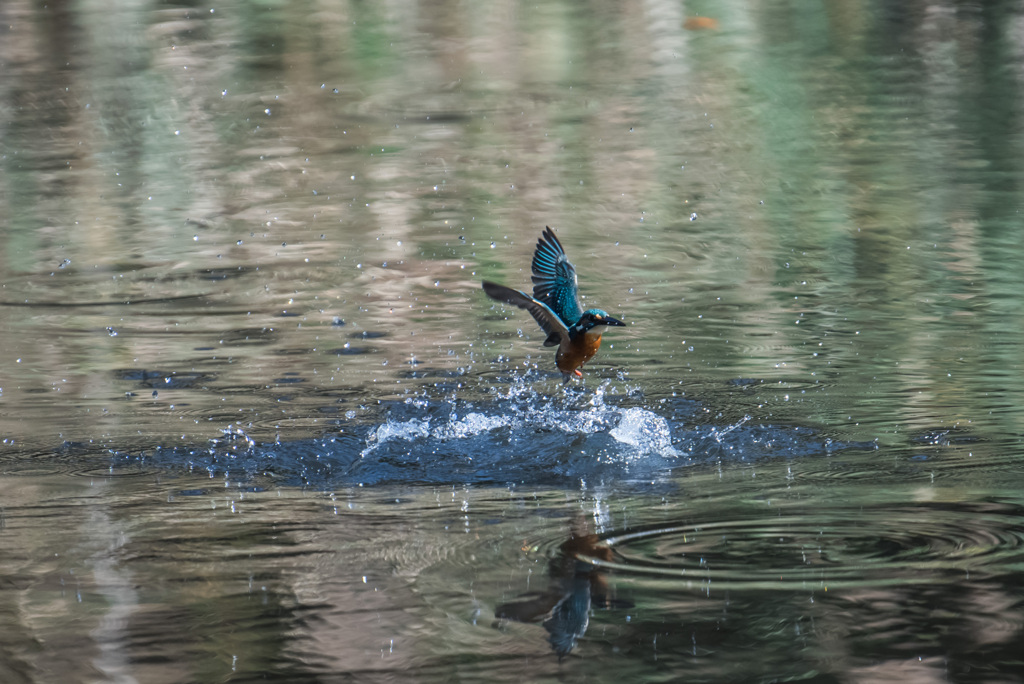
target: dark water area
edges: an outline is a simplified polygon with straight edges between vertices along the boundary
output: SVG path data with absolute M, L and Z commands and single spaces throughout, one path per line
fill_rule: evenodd
M 1024 3 L 880 2 L 374 3 L 336 2 L 119 3 L 9 0 L 0 4 L 0 682 L 680 681 L 1011 682 L 1024 678 L 1024 373 Z M 487 298 L 482 279 L 529 291 L 531 255 L 544 226 L 552 226 L 577 269 L 584 308 L 600 307 L 627 325 L 610 329 L 582 377 L 564 384 L 544 335 L 527 313 Z

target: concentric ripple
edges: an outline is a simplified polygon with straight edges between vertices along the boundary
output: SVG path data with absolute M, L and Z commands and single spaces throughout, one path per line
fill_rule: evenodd
M 758 588 L 795 589 L 906 584 L 929 580 L 1019 572 L 1024 564 L 1024 512 L 1015 506 L 1000 504 L 926 504 L 906 506 L 789 512 L 779 515 L 668 525 L 607 535 L 603 541 L 615 551 L 614 560 L 580 558 L 595 565 L 632 573 L 681 578 L 724 588 Z

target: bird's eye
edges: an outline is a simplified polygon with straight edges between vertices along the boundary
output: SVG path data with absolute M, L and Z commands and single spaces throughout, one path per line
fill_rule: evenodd
M 593 317 L 598 320 L 603 320 L 603 317 L 599 314 L 597 314 Z

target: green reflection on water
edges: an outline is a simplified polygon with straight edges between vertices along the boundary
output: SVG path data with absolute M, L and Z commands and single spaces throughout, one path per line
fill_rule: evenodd
M 741 412 L 776 403 L 770 417 L 872 425 L 857 437 L 989 418 L 991 392 L 1018 394 L 1021 232 L 1014 230 L 1020 194 L 1019 84 L 1008 67 L 1021 58 L 1005 27 L 1017 10 L 1002 4 L 974 13 L 874 5 L 729 7 L 716 17 L 719 28 L 689 32 L 685 19 L 713 8 L 659 6 L 640 16 L 557 5 L 489 11 L 443 4 L 421 13 L 362 3 L 312 10 L 288 4 L 249 3 L 223 7 L 103 12 L 87 4 L 61 13 L 7 9 L 22 30 L 12 33 L 8 74 L 12 122 L 4 131 L 6 301 L 23 305 L 107 301 L 109 308 L 9 315 L 8 345 L 31 359 L 36 339 L 50 337 L 53 353 L 33 361 L 36 372 L 56 366 L 100 388 L 92 397 L 121 395 L 102 368 L 152 365 L 160 358 L 191 367 L 229 330 L 259 328 L 276 340 L 262 353 L 233 354 L 221 380 L 248 383 L 283 372 L 271 352 L 287 352 L 288 369 L 387 393 L 413 385 L 396 379 L 394 369 L 413 355 L 434 370 L 483 369 L 499 351 L 544 362 L 531 342 L 507 345 L 476 285 L 485 276 L 525 286 L 531 248 L 542 225 L 555 225 L 578 265 L 584 294 L 631 321 L 631 331 L 608 344 L 601 358 L 649 387 L 749 377 L 819 389 L 820 398 L 789 411 L 764 394 Z M 320 355 L 339 341 L 327 323 L 336 316 L 361 329 L 391 332 L 376 352 L 343 360 Z M 117 357 L 83 366 L 64 341 L 110 327 L 125 330 Z M 202 308 L 146 307 L 146 300 L 185 294 L 204 298 Z M 8 396 L 39 384 L 10 367 Z M 59 67 L 56 85 L 16 52 Z M 1019 431 L 1019 419 L 1003 412 L 994 430 Z M 299 325 L 279 325 L 280 313 L 300 313 Z M 210 272 L 242 274 L 225 282 L 205 279 Z M 72 262 L 58 277 L 48 275 L 65 258 Z

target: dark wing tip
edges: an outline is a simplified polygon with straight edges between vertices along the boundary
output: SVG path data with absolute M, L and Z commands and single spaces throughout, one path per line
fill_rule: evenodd
M 541 236 L 538 240 L 535 252 L 540 251 L 549 246 L 558 254 L 565 254 L 564 250 L 560 242 L 554 232 L 549 226 L 545 226 L 545 230 L 543 231 Z
M 568 337 L 568 329 L 555 312 L 547 305 L 520 291 L 488 281 L 482 281 L 482 286 L 486 294 L 496 300 L 527 310 L 548 336 L 549 341 L 553 337 L 559 341 Z
M 508 303 L 516 304 L 518 300 L 517 296 L 523 294 L 511 288 L 490 281 L 484 280 L 482 283 L 482 287 L 486 294 L 490 297 L 497 300 Z

